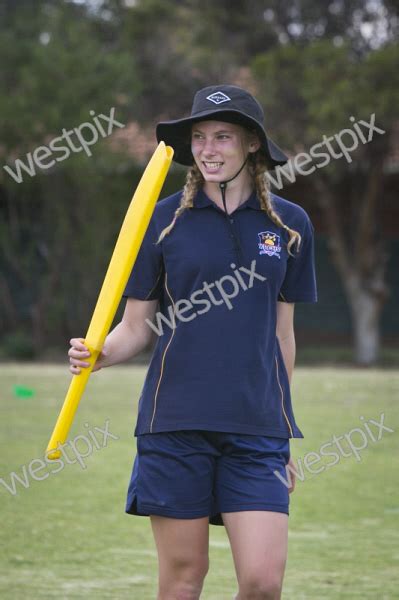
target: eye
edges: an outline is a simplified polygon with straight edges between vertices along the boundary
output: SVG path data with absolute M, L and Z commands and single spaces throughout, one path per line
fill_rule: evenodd
M 193 132 L 192 135 L 192 140 L 202 140 L 204 136 L 198 132 Z
M 219 134 L 217 135 L 217 139 L 223 140 L 230 139 L 230 136 L 228 134 L 222 133 L 224 134 Z

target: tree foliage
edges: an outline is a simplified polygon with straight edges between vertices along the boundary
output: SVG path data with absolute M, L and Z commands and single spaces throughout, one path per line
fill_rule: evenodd
M 308 152 L 313 145 L 322 142 L 324 134 L 334 141 L 334 136 L 346 136 L 345 143 L 349 147 L 356 143 L 347 135 L 357 137 L 358 147 L 347 162 L 342 156 L 312 175 L 312 186 L 324 217 L 332 258 L 340 274 L 352 314 L 355 339 L 355 356 L 358 363 L 367 364 L 376 361 L 379 349 L 379 318 L 389 291 L 386 281 L 386 266 L 389 255 L 389 241 L 384 237 L 381 210 L 387 163 L 393 148 L 395 114 L 399 99 L 399 76 L 396 66 L 399 61 L 399 46 L 394 43 L 387 43 L 376 50 L 363 53 L 353 52 L 349 42 L 337 46 L 329 39 L 309 44 L 301 50 L 294 44 L 280 47 L 269 53 L 258 55 L 252 63 L 254 74 L 271 123 L 283 124 L 278 130 L 285 147 Z M 354 126 L 358 121 L 365 123 L 362 140 Z M 376 122 L 379 134 L 369 127 Z M 342 194 L 342 182 L 345 178 L 347 188 Z M 335 142 L 335 154 L 340 155 L 339 148 Z
M 394 0 L 327 0 L 243 0 L 231 1 L 117 0 L 4 0 L 0 5 L 1 94 L 0 99 L 0 157 L 3 164 L 10 164 L 56 136 L 92 118 L 89 111 L 108 114 L 111 107 L 116 107 L 116 118 L 123 123 L 137 121 L 152 127 L 155 121 L 189 112 L 193 93 L 202 86 L 219 82 L 244 84 L 261 97 L 266 109 L 266 128 L 284 148 L 297 151 L 319 140 L 321 134 L 329 134 L 351 124 L 348 117 L 365 118 L 375 111 L 378 124 L 388 132 L 375 143 L 359 148 L 353 165 L 337 160 L 311 181 L 331 210 L 342 207 L 342 180 L 351 176 L 351 198 L 345 197 L 353 216 L 359 209 L 361 198 L 367 198 L 368 214 L 375 214 L 375 191 L 387 175 L 370 167 L 382 163 L 387 156 L 397 103 L 397 38 L 399 17 Z M 46 344 L 56 344 L 73 334 L 84 332 L 122 216 L 140 170 L 127 153 L 115 153 L 106 139 L 97 143 L 90 158 L 81 152 L 17 185 L 2 168 L 0 176 L 0 334 L 9 335 L 18 330 L 39 350 Z M 182 179 L 178 171 L 168 179 L 172 190 Z M 364 288 L 371 288 L 364 273 L 375 265 L 371 261 L 360 279 Z M 384 298 L 384 274 L 380 278 L 380 298 Z M 363 235 L 371 235 L 363 219 Z M 381 262 L 387 250 L 381 246 Z M 333 253 L 334 232 L 330 231 Z

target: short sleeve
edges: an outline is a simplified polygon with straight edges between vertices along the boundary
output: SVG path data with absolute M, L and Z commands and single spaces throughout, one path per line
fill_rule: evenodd
M 302 238 L 299 251 L 295 251 L 295 244 L 291 251 L 294 254 L 288 258 L 285 277 L 280 289 L 278 300 L 292 303 L 299 302 L 317 302 L 317 289 L 315 269 L 314 248 L 314 228 L 308 216 L 301 232 Z
M 123 298 L 132 297 L 141 300 L 151 300 L 160 298 L 163 284 L 164 266 L 161 245 L 156 245 L 158 236 L 153 218 L 152 217 L 146 232 L 134 265 L 123 294 Z

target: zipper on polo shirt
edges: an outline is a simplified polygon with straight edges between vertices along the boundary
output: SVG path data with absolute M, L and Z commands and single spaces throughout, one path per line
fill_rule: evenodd
M 281 394 L 281 400 L 282 410 L 288 426 L 290 433 L 291 437 L 293 437 L 293 431 L 290 423 L 285 410 L 284 401 L 284 393 L 280 382 L 277 355 L 275 352 L 275 357 L 276 369 L 277 379 Z

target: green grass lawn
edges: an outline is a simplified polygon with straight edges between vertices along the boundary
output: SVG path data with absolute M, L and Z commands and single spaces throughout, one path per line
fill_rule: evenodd
M 138 398 L 145 372 L 144 367 L 126 366 L 104 370 L 92 376 L 76 416 L 70 439 L 95 427 L 103 428 L 108 418 L 110 432 L 119 438 L 85 459 L 87 468 L 83 470 L 78 464 L 68 465 L 57 473 L 51 473 L 42 481 L 30 481 L 27 489 L 17 483 L 18 494 L 13 495 L 0 484 L 1 546 L 0 597 L 5 600 L 59 598 L 122 599 L 152 600 L 156 598 L 157 559 L 149 519 L 124 515 L 125 496 L 135 452 L 134 428 Z M 364 422 L 372 419 L 380 423 L 381 413 L 385 413 L 385 425 L 395 432 L 382 431 L 382 438 L 360 451 L 360 462 L 352 455 L 314 476 L 304 468 L 304 481 L 298 481 L 295 492 L 291 495 L 289 549 L 283 595 L 284 600 L 319 599 L 399 599 L 399 372 L 392 370 L 360 370 L 345 368 L 297 368 L 294 373 L 293 392 L 295 416 L 306 439 L 291 441 L 292 455 L 303 462 L 306 452 L 318 451 L 323 444 L 358 427 L 366 433 Z M 22 466 L 42 457 L 70 380 L 66 366 L 9 364 L 0 367 L 1 452 L 0 476 L 9 483 L 11 471 L 22 474 Z M 230 600 L 237 588 L 225 528 L 210 526 L 210 568 L 202 596 L 206 600 Z M 22 385 L 36 390 L 34 397 L 15 397 L 13 385 Z M 378 427 L 370 425 L 370 430 L 377 436 Z M 324 458 L 320 464 L 326 465 L 332 460 Z

